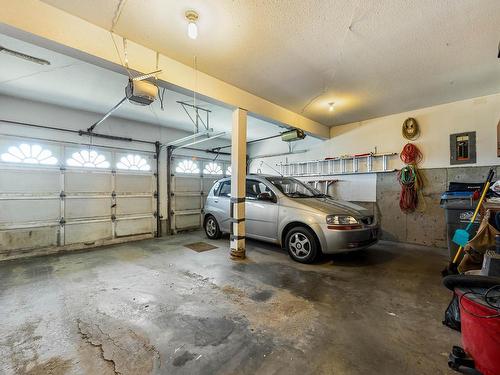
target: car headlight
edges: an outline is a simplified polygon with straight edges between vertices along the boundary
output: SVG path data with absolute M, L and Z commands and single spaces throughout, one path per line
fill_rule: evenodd
M 328 215 L 326 218 L 326 223 L 329 225 L 354 225 L 359 224 L 357 220 L 353 217 L 352 216 L 340 215 Z

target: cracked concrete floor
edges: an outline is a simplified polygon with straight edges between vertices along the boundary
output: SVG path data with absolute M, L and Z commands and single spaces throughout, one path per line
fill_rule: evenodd
M 248 240 L 248 260 L 237 262 L 228 259 L 228 240 L 207 241 L 200 231 L 163 238 L 113 246 L 90 251 L 0 263 L 0 374 L 367 374 L 451 374 L 447 367 L 447 354 L 453 344 L 459 343 L 459 335 L 440 324 L 451 295 L 441 285 L 439 272 L 446 263 L 445 251 L 390 243 L 382 243 L 363 252 L 332 256 L 315 265 L 303 265 L 294 262 L 276 246 Z M 203 240 L 219 247 L 214 250 L 198 253 L 182 245 Z

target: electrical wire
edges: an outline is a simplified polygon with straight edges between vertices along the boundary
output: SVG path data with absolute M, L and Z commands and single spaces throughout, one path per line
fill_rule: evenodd
M 194 137 L 193 140 L 196 141 L 196 134 L 199 130 L 198 125 L 198 115 L 196 107 L 197 105 L 197 92 L 198 86 L 197 88 L 198 80 L 198 72 L 197 61 L 197 57 L 195 54 L 193 57 L 193 66 L 194 80 L 193 99 L 193 103 L 195 110 L 196 118 L 196 123 L 193 123 L 193 133 Z
M 497 304 L 500 300 L 500 294 L 495 297 L 489 297 L 490 293 L 495 290 L 500 291 L 500 285 L 496 285 L 489 288 L 485 293 L 481 293 L 470 291 L 465 293 L 461 295 L 459 300 L 460 306 L 463 310 L 463 311 L 472 316 L 479 318 L 485 319 L 489 319 L 500 318 L 500 310 L 500 306 L 492 303 L 488 300 L 491 298 L 497 298 Z M 481 315 L 474 313 L 464 307 L 462 300 L 467 295 L 473 295 L 483 297 L 488 306 L 495 310 L 499 311 L 499 313 L 490 315 Z
M 164 110 L 164 99 L 166 91 L 166 88 L 162 88 L 160 92 L 160 88 L 158 86 L 158 96 L 160 103 L 160 107 L 163 112 Z
M 494 286 L 489 288 L 486 292 L 484 296 L 486 303 L 491 307 L 495 309 L 500 309 L 500 294 L 496 295 L 497 296 L 491 297 L 489 297 L 489 293 L 490 293 L 493 291 L 498 289 L 499 294 L 500 292 L 500 285 L 496 285 Z M 493 299 L 495 299 L 495 301 L 497 304 L 494 303 L 489 301 L 490 298 Z
M 115 11 L 110 30 L 112 32 L 114 32 L 116 25 L 121 15 L 127 1 L 128 0 L 120 0 L 117 5 Z
M 160 119 L 153 106 L 154 102 L 148 106 L 150 110 L 154 116 L 156 120 L 157 125 L 161 127 L 162 125 Z
M 423 156 L 421 152 L 416 145 L 415 145 L 411 143 L 407 143 L 404 147 L 400 155 L 401 160 L 406 164 L 413 164 L 415 165 L 421 162 L 423 158 Z
M 216 155 L 213 159 L 212 161 L 215 162 L 219 156 L 220 154 L 220 150 L 218 150 Z
M 124 53 L 124 65 L 127 70 L 128 71 L 129 71 L 128 56 L 127 40 L 126 38 L 122 38 L 123 47 Z
M 404 212 L 411 212 L 415 211 L 418 205 L 418 195 L 416 187 L 417 185 L 416 181 L 418 180 L 417 173 L 416 169 L 414 165 L 409 165 L 404 167 L 399 171 L 398 176 L 398 180 L 401 186 L 400 200 L 399 201 L 400 209 Z
M 20 76 L 14 78 L 10 78 L 2 81 L 0 81 L 0 85 L 13 82 L 34 76 L 45 73 L 49 73 L 68 68 L 79 65 L 83 65 L 83 62 L 74 62 L 72 63 L 60 66 L 54 66 L 50 68 Z
M 132 78 L 132 75 L 130 70 L 126 67 L 124 63 L 117 45 L 112 32 L 110 32 L 110 35 L 116 52 L 121 65 L 126 71 L 129 78 Z
M 423 203 L 423 195 L 421 191 L 423 187 L 423 181 L 416 165 L 424 158 L 418 147 L 413 144 L 409 143 L 404 146 L 404 147 L 400 155 L 401 160 L 406 164 L 398 173 L 397 179 L 401 186 L 401 190 L 399 204 L 401 210 L 406 213 L 414 212 L 417 209 L 420 199 Z

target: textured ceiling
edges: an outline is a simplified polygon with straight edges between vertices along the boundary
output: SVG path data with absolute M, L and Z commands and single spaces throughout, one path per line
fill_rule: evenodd
M 114 29 L 119 34 L 187 64 L 193 64 L 193 55 L 197 56 L 198 69 L 324 124 L 329 125 L 342 124 L 452 101 L 500 92 L 500 61 L 496 58 L 500 32 L 500 0 L 194 0 L 86 0 L 42 0 L 45 2 L 110 30 L 118 8 L 122 10 Z M 187 38 L 184 11 L 191 8 L 199 12 L 199 38 L 194 41 Z M 336 102 L 336 111 L 332 114 L 327 109 L 330 101 Z
M 124 91 L 128 78 L 124 75 L 110 71 L 34 45 L 0 34 L 0 45 L 17 51 L 50 61 L 50 66 L 38 65 L 0 52 L 0 94 L 14 96 L 99 113 L 105 113 L 125 96 Z M 126 101 L 113 115 L 119 117 L 178 129 L 190 132 L 194 131 L 194 125 L 177 101 L 182 101 L 193 104 L 194 98 L 172 91 L 166 91 L 164 98 L 164 109 L 162 111 L 158 100 L 149 107 L 137 106 Z M 212 111 L 209 119 L 210 127 L 217 131 L 223 131 L 230 135 L 232 119 L 232 110 L 198 100 L 196 104 Z M 283 130 L 277 126 L 249 116 L 248 123 L 248 139 L 251 140 L 276 134 Z M 92 124 L 81 124 L 82 128 L 86 128 Z M 194 119 L 194 111 L 189 111 Z

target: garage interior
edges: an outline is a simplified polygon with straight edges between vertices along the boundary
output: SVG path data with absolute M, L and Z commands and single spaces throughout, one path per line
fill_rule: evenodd
M 347 1 L 113 0 L 99 1 L 49 0 L 0 1 L 0 374 L 454 374 L 500 375 L 500 183 L 496 184 L 500 171 L 500 2 L 494 0 L 432 1 Z

